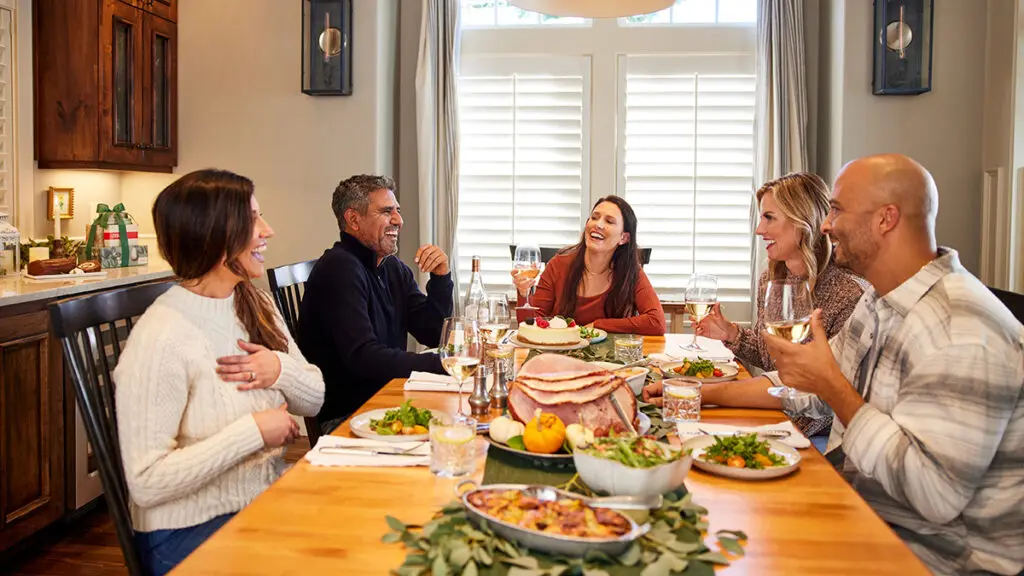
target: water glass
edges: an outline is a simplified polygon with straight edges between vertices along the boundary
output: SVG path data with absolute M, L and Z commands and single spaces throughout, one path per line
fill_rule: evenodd
M 487 351 L 487 355 L 491 360 L 491 362 L 494 366 L 494 373 L 500 372 L 505 375 L 506 381 L 510 382 L 515 378 L 514 371 L 515 346 L 510 344 L 500 344 Z
M 643 360 L 643 337 L 635 335 L 624 335 L 616 338 L 614 344 L 615 356 L 616 360 L 627 364 Z
M 669 422 L 699 422 L 701 405 L 701 385 L 700 381 L 684 378 L 663 379 L 663 407 L 662 412 L 663 420 Z
M 477 420 L 467 417 L 458 417 L 453 420 L 435 417 L 430 420 L 429 434 L 431 450 L 430 469 L 434 475 L 445 477 L 459 477 L 467 475 L 473 472 L 476 462 L 476 453 L 475 444 Z

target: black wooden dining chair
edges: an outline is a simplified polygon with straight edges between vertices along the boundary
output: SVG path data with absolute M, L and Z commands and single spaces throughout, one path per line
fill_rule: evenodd
M 282 315 L 293 338 L 297 340 L 297 327 L 300 303 L 304 292 L 303 287 L 309 276 L 317 260 L 316 259 L 268 269 L 268 280 L 274 301 Z M 304 421 L 307 431 L 307 436 L 312 449 L 322 433 L 315 417 L 305 417 Z
M 1008 308 L 1018 321 L 1024 324 L 1024 295 L 995 288 L 989 287 L 989 290 L 994 293 L 999 300 Z
M 109 291 L 90 296 L 56 302 L 49 305 L 53 330 L 61 342 L 65 361 L 90 443 L 96 456 L 106 500 L 129 573 L 133 576 L 147 574 L 136 546 L 128 507 L 129 498 L 118 438 L 112 373 L 120 358 L 124 344 L 136 319 L 162 294 L 172 286 L 172 282 L 163 282 Z
M 541 254 L 541 261 L 546 264 L 555 256 L 562 247 L 550 246 L 539 246 Z M 652 248 L 649 247 L 645 248 L 640 248 L 641 258 L 641 265 L 644 266 L 649 263 L 652 251 Z M 509 247 L 511 257 L 514 261 L 517 244 L 510 244 Z

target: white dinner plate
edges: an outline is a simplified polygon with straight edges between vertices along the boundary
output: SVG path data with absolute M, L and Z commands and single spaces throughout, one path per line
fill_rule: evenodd
M 526 342 L 522 342 L 518 340 L 518 330 L 509 337 L 509 342 L 514 345 L 519 347 L 535 349 L 543 351 L 570 351 L 585 348 L 590 345 L 590 341 L 583 339 L 579 343 L 571 345 L 553 346 L 535 344 Z
M 359 437 L 375 440 L 391 442 L 407 442 L 426 441 L 430 438 L 428 434 L 402 435 L 380 435 L 370 429 L 370 419 L 382 419 L 389 410 L 399 409 L 399 407 L 372 410 L 356 415 L 350 422 L 350 427 L 353 434 Z M 433 416 L 447 417 L 449 420 L 453 417 L 448 413 L 435 410 L 431 410 Z
M 764 480 L 784 476 L 793 472 L 799 467 L 801 456 L 795 448 L 774 440 L 767 440 L 771 452 L 786 459 L 787 465 L 761 469 L 736 468 L 703 460 L 704 451 L 715 442 L 715 435 L 705 435 L 692 438 L 682 443 L 682 448 L 692 450 L 693 464 L 694 466 L 710 473 L 726 477 L 745 480 Z
M 681 367 L 685 361 L 681 361 L 664 364 L 662 366 L 663 371 L 670 372 L 665 374 L 666 378 L 679 377 L 696 380 L 702 383 L 714 383 L 735 380 L 739 373 L 738 367 L 732 363 L 718 362 L 714 362 L 715 367 L 721 370 L 724 374 L 720 377 L 701 378 L 693 376 L 685 376 L 675 370 Z

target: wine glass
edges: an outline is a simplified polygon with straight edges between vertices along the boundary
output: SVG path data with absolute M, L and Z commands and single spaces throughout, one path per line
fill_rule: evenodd
M 477 320 L 484 343 L 490 345 L 498 344 L 508 331 L 510 327 L 511 317 L 507 299 L 504 294 L 488 294 L 485 302 L 481 303 L 477 310 Z
M 803 342 L 810 333 L 810 317 L 813 307 L 810 291 L 806 281 L 787 278 L 768 282 L 765 298 L 765 307 L 762 313 L 766 331 L 770 334 L 797 343 Z M 798 398 L 810 395 L 785 386 L 770 387 L 768 393 L 780 398 Z
M 443 366 L 447 373 L 456 379 L 458 387 L 458 410 L 456 418 L 460 420 L 467 418 L 462 405 L 462 389 L 465 381 L 474 375 L 480 365 L 482 350 L 482 339 L 476 318 L 456 317 L 449 317 L 444 320 L 438 352 Z
M 697 344 L 697 337 L 696 324 L 709 314 L 717 300 L 718 286 L 718 277 L 713 275 L 699 274 L 691 277 L 687 285 L 685 296 L 685 306 L 694 328 L 693 338 L 690 344 L 682 346 L 682 349 L 697 352 L 706 351 Z
M 540 248 L 535 244 L 518 244 L 516 250 L 513 264 L 512 277 L 524 276 L 534 281 L 529 290 L 526 297 L 526 304 L 522 306 L 517 307 L 517 310 L 538 310 L 530 302 L 530 298 L 536 285 L 536 278 L 540 275 L 542 262 Z

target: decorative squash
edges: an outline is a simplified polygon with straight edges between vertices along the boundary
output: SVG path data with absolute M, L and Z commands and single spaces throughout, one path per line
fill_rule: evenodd
M 549 454 L 557 452 L 561 449 L 566 437 L 566 429 L 564 424 L 555 414 L 547 413 L 542 413 L 540 409 L 536 409 L 535 416 L 526 426 L 523 435 L 523 440 L 527 450 L 531 452 Z
M 489 432 L 491 438 L 500 443 L 508 444 L 508 439 L 517 436 L 521 436 L 524 432 L 525 428 L 523 424 L 504 416 L 500 416 L 491 421 Z

